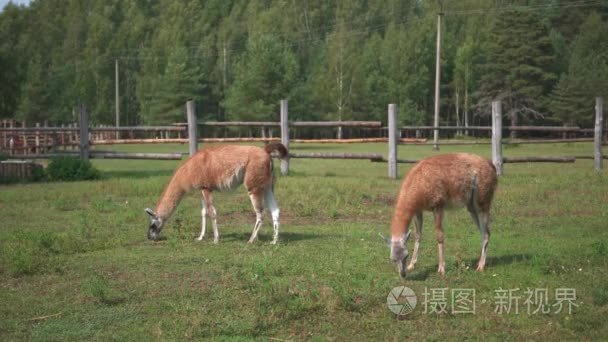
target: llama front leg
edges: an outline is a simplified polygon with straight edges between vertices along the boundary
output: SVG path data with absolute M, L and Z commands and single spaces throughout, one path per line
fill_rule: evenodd
M 414 221 L 414 222 L 416 233 L 412 258 L 407 268 L 408 271 L 413 269 L 414 268 L 417 261 L 420 243 L 423 220 L 423 215 L 421 211 L 420 213 L 416 214 Z
M 489 224 L 489 212 L 481 212 L 478 219 L 480 224 L 479 229 L 480 227 L 481 241 L 481 253 L 480 258 L 478 264 L 477 271 L 484 271 L 486 261 L 487 253 L 487 249 L 489 242 L 490 233 Z
M 202 201 L 201 217 L 202 215 L 201 232 L 197 240 L 201 242 L 204 238 L 206 230 L 206 220 L 208 213 L 207 204 L 205 198 L 204 191 L 202 197 L 201 203 Z
M 217 212 L 215 207 L 212 203 L 209 207 L 209 214 L 212 221 L 213 230 L 214 236 L 214 242 L 216 245 L 219 241 L 220 236 L 217 221 Z
M 207 206 L 206 211 L 207 209 L 207 214 L 211 219 L 213 229 L 214 237 L 213 242 L 217 244 L 219 241 L 219 231 L 217 221 L 217 212 L 213 202 L 213 197 L 211 191 L 207 190 L 203 190 L 203 195 L 204 201 Z M 204 235 L 205 222 L 203 217 L 203 230 L 201 234 Z
M 263 204 L 263 200 L 258 193 L 250 192 L 249 194 L 252 205 L 256 214 L 256 221 L 253 230 L 252 234 L 248 242 L 251 243 L 255 242 L 257 240 L 257 236 L 262 224 L 263 214 L 264 208 Z
M 445 270 L 444 247 L 444 232 L 442 223 L 443 217 L 443 209 L 436 209 L 434 212 L 435 228 L 436 238 L 438 245 L 438 271 L 441 275 L 445 275 Z
M 275 244 L 278 242 L 279 228 L 280 228 L 279 217 L 280 211 L 277 205 L 272 189 L 267 189 L 265 193 L 265 204 L 270 210 L 273 222 L 273 239 L 271 244 Z

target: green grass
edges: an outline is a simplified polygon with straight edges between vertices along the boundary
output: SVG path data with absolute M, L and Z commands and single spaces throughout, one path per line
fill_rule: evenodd
M 351 340 L 456 339 L 527 340 L 566 339 L 599 340 L 608 335 L 605 316 L 608 312 L 608 230 L 608 178 L 595 174 L 591 159 L 569 164 L 507 164 L 494 201 L 487 272 L 474 272 L 479 250 L 479 233 L 463 209 L 446 213 L 446 277 L 436 275 L 437 259 L 431 216 L 426 214 L 421 253 L 417 267 L 402 281 L 388 258 L 390 253 L 376 234 L 387 234 L 395 195 L 401 180 L 388 180 L 386 164 L 355 161 L 298 159 L 291 162 L 291 176 L 278 178 L 276 193 L 281 212 L 282 227 L 278 246 L 269 245 L 272 233 L 269 215 L 255 245 L 246 244 L 255 218 L 244 189 L 215 195 L 222 238 L 219 244 L 193 241 L 200 229 L 200 197 L 195 193 L 186 196 L 163 232 L 168 239 L 157 243 L 145 240 L 148 220 L 143 208 L 154 206 L 178 161 L 94 160 L 94 165 L 102 172 L 102 181 L 0 185 L 0 340 L 182 340 L 186 339 L 233 340 Z M 476 289 L 476 314 L 426 314 L 422 305 L 425 289 Z M 548 288 L 550 305 L 554 303 L 556 288 L 575 288 L 577 297 L 573 313 L 527 315 L 525 289 Z M 564 155 L 591 155 L 591 144 L 519 146 L 505 149 L 505 156 Z M 418 306 L 412 314 L 399 318 L 388 310 L 385 299 L 392 288 L 405 284 L 418 294 Z M 386 144 L 320 145 L 292 145 L 294 151 L 385 152 Z M 496 290 L 520 288 L 519 314 L 495 313 Z M 115 146 L 120 151 L 185 152 L 186 145 L 160 145 L 156 146 Z M 399 146 L 400 158 L 418 158 L 435 154 L 430 146 Z M 489 156 L 490 146 L 443 147 L 441 152 L 469 151 Z M 400 164 L 401 177 L 411 166 Z

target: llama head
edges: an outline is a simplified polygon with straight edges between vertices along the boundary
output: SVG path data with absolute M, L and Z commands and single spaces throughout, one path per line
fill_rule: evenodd
M 150 224 L 148 232 L 148 239 L 156 241 L 159 240 L 161 231 L 163 226 L 163 220 L 151 209 L 146 207 L 145 211 L 149 214 L 150 218 Z
M 395 238 L 391 239 L 390 244 L 391 256 L 391 260 L 397 264 L 400 276 L 405 279 L 406 271 L 406 267 L 407 259 L 409 254 L 407 248 L 406 243 L 409 238 L 411 231 L 403 237 L 396 239 Z

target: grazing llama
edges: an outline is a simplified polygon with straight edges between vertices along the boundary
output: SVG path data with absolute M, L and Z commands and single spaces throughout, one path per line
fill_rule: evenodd
M 264 204 L 268 207 L 272 215 L 274 232 L 272 244 L 276 244 L 278 240 L 279 226 L 279 209 L 276 203 L 273 191 L 274 181 L 271 153 L 276 150 L 282 159 L 286 157 L 288 152 L 284 145 L 277 143 L 272 143 L 263 148 L 252 146 L 243 146 L 233 145 L 209 147 L 201 150 L 189 159 L 177 169 L 156 206 L 155 210 L 148 208 L 144 210 L 150 215 L 151 221 L 148 232 L 148 239 L 157 240 L 164 224 L 172 214 L 174 210 L 184 195 L 191 190 L 196 189 L 202 191 L 202 223 L 199 241 L 205 237 L 207 215 L 211 217 L 214 234 L 214 243 L 219 242 L 219 235 L 217 223 L 217 213 L 213 202 L 212 191 L 233 189 L 241 184 L 245 185 L 256 214 L 256 220 L 249 243 L 254 243 L 262 223 Z
M 400 276 L 405 277 L 408 254 L 406 243 L 410 235 L 409 226 L 413 218 L 416 230 L 413 254 L 407 270 L 413 269 L 417 261 L 420 243 L 423 220 L 423 211 L 432 211 L 434 215 L 435 227 L 435 235 L 438 245 L 438 273 L 445 275 L 444 242 L 444 232 L 443 223 L 444 209 L 454 206 L 466 206 L 481 234 L 481 254 L 477 268 L 477 272 L 484 270 L 490 233 L 489 226 L 489 215 L 491 203 L 497 184 L 497 180 L 495 168 L 491 162 L 479 156 L 465 153 L 439 155 L 423 159 L 412 168 L 406 176 L 402 184 L 396 199 L 396 204 L 391 226 L 391 239 L 389 243 L 391 251 L 391 259 L 398 264 Z

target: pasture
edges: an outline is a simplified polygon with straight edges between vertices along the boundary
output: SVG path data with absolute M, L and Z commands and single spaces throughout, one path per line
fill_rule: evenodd
M 244 189 L 214 195 L 222 241 L 216 246 L 209 237 L 203 242 L 194 241 L 200 230 L 200 193 L 188 194 L 162 232 L 168 239 L 156 243 L 145 239 L 149 219 L 142 209 L 155 205 L 178 162 L 162 161 L 93 160 L 105 179 L 89 182 L 0 185 L 0 340 L 200 340 L 386 340 L 463 338 L 509 340 L 598 340 L 608 336 L 608 228 L 608 178 L 594 172 L 592 160 L 580 160 L 573 164 L 507 164 L 494 199 L 487 270 L 483 273 L 474 272 L 479 253 L 479 234 L 465 209 L 445 212 L 446 277 L 437 275 L 437 251 L 431 214 L 426 213 L 420 256 L 416 269 L 401 280 L 389 259 L 389 251 L 377 234 L 388 235 L 394 196 L 409 165 L 399 164 L 399 180 L 388 180 L 386 164 L 360 161 L 293 159 L 289 177 L 278 176 L 276 194 L 281 213 L 280 243 L 273 247 L 271 218 L 267 214 L 257 244 L 246 244 L 256 218 Z M 591 142 L 556 145 L 505 146 L 504 156 L 565 155 L 592 155 Z M 418 305 L 412 314 L 399 317 L 389 311 L 386 304 L 389 290 L 402 285 L 412 288 L 418 297 Z M 292 152 L 386 152 L 386 144 L 321 145 L 293 144 Z M 472 289 L 476 292 L 474 313 L 453 312 L 451 290 Z M 445 302 L 448 313 L 432 313 L 430 301 L 425 313 L 423 292 L 446 288 L 446 299 L 434 295 L 435 304 Z M 188 145 L 124 146 L 115 150 L 162 152 L 186 151 Z M 431 146 L 399 146 L 400 158 L 418 158 L 435 154 Z M 557 289 L 575 289 L 571 315 L 566 304 L 558 314 Z M 489 157 L 490 146 L 442 147 L 441 152 L 469 151 Z M 548 302 L 535 300 L 530 310 L 525 290 L 547 289 Z M 501 290 L 511 290 L 509 313 L 497 301 Z

